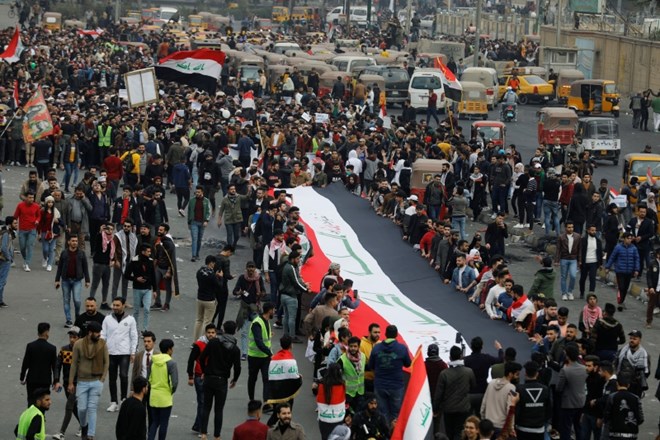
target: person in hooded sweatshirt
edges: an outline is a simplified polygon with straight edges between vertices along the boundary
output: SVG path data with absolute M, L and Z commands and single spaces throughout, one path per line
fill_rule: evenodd
M 177 364 L 172 358 L 174 343 L 171 339 L 162 339 L 159 344 L 160 354 L 154 354 L 149 379 L 150 388 L 149 409 L 151 416 L 151 421 L 148 432 L 148 440 L 155 440 L 157 430 L 161 439 L 166 438 L 169 421 L 173 405 L 173 395 L 176 391 L 178 386 L 178 373 Z
M 542 268 L 538 270 L 535 274 L 533 283 L 528 292 L 528 296 L 543 293 L 546 299 L 554 299 L 553 296 L 554 286 L 556 275 L 552 263 L 552 257 L 547 256 L 542 259 L 537 260 L 542 264 Z
M 201 355 L 199 361 L 204 373 L 204 411 L 200 428 L 202 440 L 207 440 L 207 430 L 211 409 L 215 399 L 214 424 L 214 438 L 220 438 L 223 420 L 223 411 L 229 388 L 234 388 L 241 373 L 241 355 L 234 335 L 236 331 L 236 323 L 232 321 L 224 321 L 223 326 L 224 333 L 209 341 Z M 233 367 L 233 377 L 229 378 Z
M 386 338 L 382 343 L 375 345 L 371 353 L 368 364 L 367 369 L 373 371 L 375 376 L 374 385 L 374 390 L 377 397 L 379 407 L 385 416 L 387 420 L 391 421 L 397 418 L 401 407 L 404 388 L 403 375 L 402 367 L 410 367 L 411 363 L 408 347 L 400 343 L 396 340 L 398 335 L 398 328 L 394 325 L 387 326 L 385 334 Z
M 489 384 L 484 395 L 482 402 L 480 414 L 482 419 L 488 419 L 492 421 L 496 430 L 496 437 L 498 436 L 505 424 L 510 407 L 512 398 L 519 380 L 520 371 L 522 370 L 522 366 L 518 363 L 514 362 L 509 362 L 504 365 L 504 376 L 493 380 Z

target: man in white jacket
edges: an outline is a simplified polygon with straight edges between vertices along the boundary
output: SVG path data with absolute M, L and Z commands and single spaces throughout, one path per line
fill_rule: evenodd
M 127 397 L 128 385 L 128 376 L 130 363 L 134 360 L 138 342 L 138 335 L 136 322 L 133 316 L 125 313 L 125 299 L 121 297 L 117 297 L 113 299 L 112 308 L 113 313 L 105 317 L 103 321 L 101 336 L 106 342 L 109 354 L 109 385 L 111 396 L 111 404 L 106 411 L 113 412 L 119 411 L 119 403 L 123 402 Z M 117 397 L 117 370 L 119 370 L 119 374 L 121 389 L 121 402 Z

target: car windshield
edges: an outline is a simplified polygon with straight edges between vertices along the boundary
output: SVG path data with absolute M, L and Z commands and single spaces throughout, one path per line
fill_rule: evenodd
M 418 76 L 413 79 L 410 87 L 414 89 L 419 89 L 423 90 L 436 89 L 440 88 L 441 83 L 437 77 L 433 76 Z
M 478 128 L 478 130 L 480 134 L 484 139 L 488 140 L 493 139 L 497 139 L 501 138 L 501 129 L 500 127 L 490 126 L 483 126 Z
M 609 94 L 614 94 L 618 93 L 617 91 L 616 84 L 605 84 L 604 89 L 604 93 Z
M 588 137 L 592 139 L 619 139 L 619 134 L 618 125 L 610 121 L 605 122 L 593 122 L 589 124 Z
M 526 76 L 525 79 L 529 85 L 541 85 L 546 83 L 543 79 L 537 76 L 531 75 L 530 76 Z
M 382 74 L 387 82 L 409 82 L 409 77 L 408 73 L 404 70 L 394 69 L 387 69 Z
M 166 11 L 161 11 L 161 12 L 160 16 L 162 20 L 169 20 L 175 13 L 176 12 Z
M 241 79 L 244 80 L 257 80 L 259 77 L 258 68 L 248 67 L 250 68 L 242 68 L 240 74 Z
M 660 176 L 660 161 L 640 160 L 636 160 L 632 162 L 631 171 L 631 176 L 646 176 L 648 168 L 650 167 L 653 176 Z
M 357 60 L 353 60 L 351 64 L 351 69 L 355 70 L 355 69 L 359 67 L 370 66 L 375 64 L 375 61 L 371 59 L 359 59 Z

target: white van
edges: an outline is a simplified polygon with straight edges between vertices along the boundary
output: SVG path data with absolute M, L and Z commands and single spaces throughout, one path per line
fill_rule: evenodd
M 498 89 L 499 89 L 497 72 L 494 68 L 478 67 L 467 67 L 461 76 L 460 81 L 471 81 L 480 83 L 486 87 L 487 100 L 488 110 L 492 109 L 498 105 Z
M 409 88 L 409 97 L 412 107 L 416 109 L 423 109 L 427 108 L 429 95 L 428 90 L 432 88 L 438 97 L 437 107 L 440 112 L 445 108 L 445 102 L 446 98 L 440 70 L 431 68 L 419 69 L 418 67 L 414 72 L 411 78 Z
M 342 72 L 351 73 L 357 68 L 360 67 L 375 66 L 377 65 L 375 59 L 372 57 L 362 56 L 346 55 L 341 56 L 337 56 L 332 59 L 331 64 L 337 67 L 338 71 Z
M 350 8 L 350 21 L 354 22 L 363 23 L 367 22 L 367 6 L 355 6 Z M 334 24 L 339 23 L 345 22 L 346 17 L 343 6 L 339 6 L 332 9 L 326 16 L 326 22 Z M 376 10 L 372 9 L 372 20 L 375 20 L 375 11 Z

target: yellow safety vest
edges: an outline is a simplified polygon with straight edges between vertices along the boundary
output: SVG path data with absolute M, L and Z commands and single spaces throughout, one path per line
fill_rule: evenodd
M 30 426 L 34 417 L 40 417 L 41 421 L 41 428 L 39 433 L 35 437 L 35 439 L 40 440 L 46 440 L 45 425 L 45 419 L 43 413 L 36 406 L 32 405 L 24 411 L 21 415 L 19 419 L 17 431 L 17 440 L 25 440 Z
M 257 323 L 261 328 L 262 339 L 265 346 L 270 349 L 271 345 L 270 335 L 268 330 L 270 326 L 261 316 L 257 316 L 252 322 L 250 326 L 248 346 L 248 356 L 252 357 L 265 358 L 269 356 L 259 349 L 254 338 L 252 327 L 253 323 Z
M 110 147 L 111 145 L 111 137 L 112 127 L 108 126 L 106 130 L 106 133 L 104 135 L 102 130 L 103 126 L 99 124 L 98 129 L 98 136 L 99 134 L 98 142 L 98 146 L 101 147 Z

